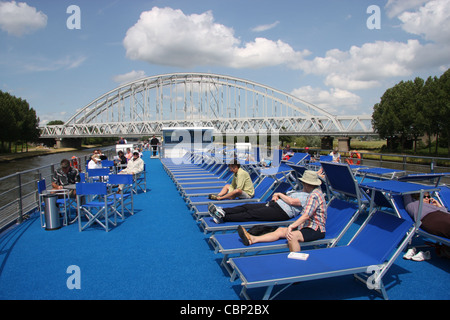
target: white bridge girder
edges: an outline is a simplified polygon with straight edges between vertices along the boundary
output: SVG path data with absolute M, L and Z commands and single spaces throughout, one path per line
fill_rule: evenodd
M 160 134 L 163 127 L 192 127 L 196 126 L 213 127 L 221 134 L 248 135 L 263 133 L 276 133 L 282 135 L 329 135 L 336 136 L 359 135 L 374 135 L 370 115 L 351 116 L 334 116 L 310 103 L 278 90 L 256 83 L 232 77 L 218 75 L 197 73 L 177 73 L 141 79 L 119 87 L 101 96 L 83 108 L 63 125 L 47 126 L 42 128 L 42 138 L 118 137 L 141 137 L 147 135 Z

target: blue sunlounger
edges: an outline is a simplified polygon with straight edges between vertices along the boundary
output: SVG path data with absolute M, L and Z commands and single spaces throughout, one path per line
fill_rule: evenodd
M 275 298 L 279 294 L 294 283 L 353 274 L 359 279 L 366 282 L 369 289 L 374 289 L 381 293 L 386 300 L 388 298 L 382 279 L 385 274 L 414 234 L 414 224 L 411 218 L 402 212 L 401 218 L 383 211 L 374 211 L 361 227 L 357 234 L 348 245 L 336 247 L 303 251 L 302 252 L 310 255 L 305 261 L 288 258 L 288 253 L 232 258 L 228 261 L 233 270 L 233 278 L 239 276 L 242 282 L 242 287 L 241 295 L 249 299 L 248 289 L 260 287 L 267 287 L 263 299 Z M 271 296 L 276 285 L 285 285 L 275 295 Z M 366 281 L 359 273 L 377 272 L 369 276 Z
M 326 233 L 325 238 L 313 242 L 301 243 L 302 247 L 307 247 L 323 245 L 330 247 L 335 246 L 358 216 L 360 212 L 359 208 L 357 204 L 337 199 L 333 199 L 329 204 L 327 210 Z M 257 243 L 250 246 L 245 246 L 237 233 L 229 233 L 219 234 L 215 233 L 210 237 L 209 241 L 213 247 L 216 253 L 224 254 L 221 265 L 231 274 L 231 270 L 226 263 L 230 254 L 235 254 L 258 253 L 265 252 L 272 250 L 288 249 L 288 244 L 286 239 L 281 239 L 273 242 L 263 243 Z M 248 227 L 242 223 L 236 223 L 241 225 Z M 291 220 L 298 219 L 298 217 Z

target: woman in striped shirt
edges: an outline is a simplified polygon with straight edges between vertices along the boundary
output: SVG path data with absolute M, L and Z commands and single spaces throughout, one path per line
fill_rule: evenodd
M 325 199 L 320 187 L 321 181 L 318 177 L 316 172 L 307 170 L 299 180 L 303 183 L 303 191 L 309 193 L 307 200 L 300 217 L 293 223 L 286 228 L 281 227 L 274 231 L 260 236 L 254 236 L 250 234 L 241 226 L 238 227 L 238 233 L 245 245 L 249 245 L 260 242 L 272 242 L 285 237 L 288 241 L 290 252 L 299 252 L 301 249 L 300 242 L 308 242 L 324 238 L 325 234 L 325 225 L 327 216 Z M 279 194 L 280 198 L 284 195 Z

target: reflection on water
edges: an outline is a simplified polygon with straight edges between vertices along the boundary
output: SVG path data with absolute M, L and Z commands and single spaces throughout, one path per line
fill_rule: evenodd
M 39 156 L 24 159 L 20 159 L 5 163 L 0 163 L 0 178 L 3 177 L 20 172 L 52 164 L 59 164 L 62 159 L 66 158 L 70 160 L 72 156 L 76 156 L 82 158 L 91 154 L 92 154 L 93 150 L 98 148 L 92 148 L 79 151 L 73 151 L 62 153 Z M 102 150 L 106 150 L 108 148 L 102 148 Z

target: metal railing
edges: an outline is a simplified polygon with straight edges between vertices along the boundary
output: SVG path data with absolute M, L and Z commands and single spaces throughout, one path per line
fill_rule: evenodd
M 20 172 L 4 177 L 0 178 L 0 231 L 16 223 L 21 223 L 32 213 L 39 207 L 39 197 L 37 187 L 37 182 L 42 179 L 46 180 L 47 189 L 51 186 L 52 176 L 55 171 L 61 165 L 58 163 L 53 163 L 48 165 Z M 85 171 L 87 161 L 90 156 L 90 154 L 80 158 L 80 168 Z M 105 150 L 104 152 L 108 157 L 113 156 L 113 150 Z
M 38 201 L 39 197 L 37 189 L 37 181 L 44 178 L 47 182 L 47 186 L 51 186 L 51 178 L 56 168 L 59 168 L 59 163 L 49 164 L 49 165 L 24 171 L 0 178 L 0 230 L 15 223 L 21 223 L 28 215 L 38 208 Z M 434 172 L 439 173 L 446 172 L 450 172 L 450 159 L 439 157 L 424 157 L 407 155 L 368 153 L 360 153 L 361 157 L 361 165 L 376 167 L 382 167 L 403 170 L 410 172 L 420 172 L 425 173 Z M 83 171 L 86 166 L 88 155 L 80 160 Z M 331 150 L 313 150 L 317 154 L 328 154 Z M 341 152 L 342 161 L 350 157 L 348 152 Z M 450 184 L 450 177 L 444 177 L 440 183 Z M 296 151 L 303 151 L 298 148 Z

